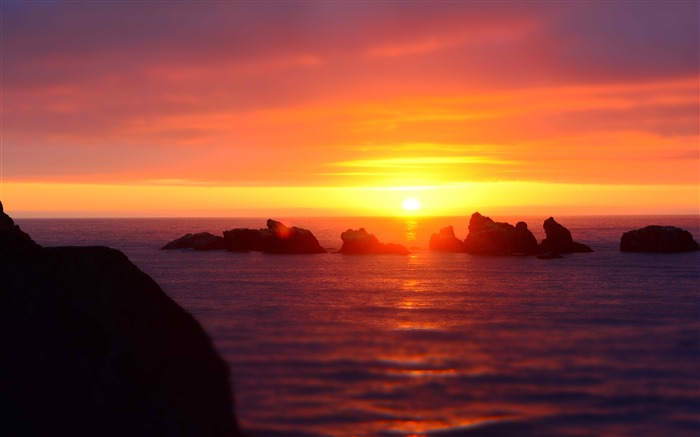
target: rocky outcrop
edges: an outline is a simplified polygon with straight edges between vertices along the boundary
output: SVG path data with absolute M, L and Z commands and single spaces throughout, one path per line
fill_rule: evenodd
M 526 255 L 532 255 L 537 254 L 539 250 L 537 242 L 534 236 L 529 230 L 525 222 L 519 222 L 514 226 L 508 223 L 495 222 L 488 217 L 483 216 L 476 211 L 471 217 L 469 225 L 469 233 L 464 242 L 466 252 L 474 254 L 489 255 L 513 255 L 517 254 Z
M 16 258 L 22 256 L 30 255 L 36 253 L 40 250 L 40 246 L 33 241 L 30 236 L 21 230 L 19 226 L 14 223 L 13 219 L 4 212 L 2 202 L 0 202 L 0 263 L 6 258 Z
M 195 319 L 168 297 L 152 279 L 133 265 L 122 252 L 104 247 L 68 247 L 42 248 L 35 243 L 3 213 L 0 219 L 0 247 L 3 253 L 0 268 L 0 372 L 0 435 L 15 436 L 69 435 L 74 436 L 240 436 L 233 411 L 228 367 L 214 349 L 209 338 Z
M 683 252 L 700 250 L 700 246 L 689 232 L 680 228 L 672 226 L 663 226 L 654 225 L 643 228 L 626 232 L 622 235 L 620 243 L 620 250 L 624 252 L 652 252 L 656 253 L 671 252 Z
M 543 226 L 546 237 L 541 243 L 540 248 L 541 252 L 549 252 L 557 254 L 594 252 L 590 247 L 582 243 L 574 242 L 570 231 L 565 227 L 555 221 L 552 216 L 544 221 Z
M 259 251 L 274 254 L 304 254 L 325 253 L 326 251 L 319 243 L 313 233 L 306 229 L 295 227 L 288 227 L 282 223 L 268 218 L 266 229 L 256 229 L 240 228 L 224 231 L 224 247 L 230 251 Z
M 429 243 L 429 248 L 434 251 L 453 252 L 464 252 L 465 250 L 464 242 L 456 237 L 452 226 L 448 226 L 443 228 L 437 233 L 432 234 Z
M 269 219 L 267 221 L 267 229 L 261 230 L 262 252 L 266 253 L 281 254 L 303 254 L 326 253 L 326 251 L 319 243 L 315 236 L 308 230 L 296 227 L 288 227 L 280 222 Z
M 168 243 L 161 248 L 165 250 L 183 249 L 206 250 L 221 250 L 225 249 L 224 238 L 212 234 L 208 232 L 200 232 L 202 233 L 191 234 L 187 234 L 179 238 Z
M 349 229 L 341 234 L 341 239 L 344 243 L 338 253 L 351 254 L 390 254 L 407 255 L 411 253 L 407 248 L 400 244 L 384 243 L 379 242 L 376 236 L 367 232 L 363 227 L 358 230 Z
M 239 228 L 228 230 L 223 232 L 224 237 L 224 246 L 226 250 L 231 251 L 239 252 L 262 251 L 263 249 L 263 237 L 262 230 L 258 229 Z
M 321 246 L 313 233 L 306 229 L 295 227 L 288 227 L 279 221 L 268 219 L 266 229 L 259 229 L 239 228 L 223 231 L 223 238 L 206 232 L 195 234 L 188 234 L 163 246 L 162 249 L 183 249 L 190 248 L 198 250 L 225 250 L 239 252 L 257 251 L 274 254 L 303 254 L 326 253 L 325 249 Z

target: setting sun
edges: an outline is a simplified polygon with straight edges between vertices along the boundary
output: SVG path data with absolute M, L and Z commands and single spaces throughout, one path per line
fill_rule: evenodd
M 417 200 L 414 198 L 408 198 L 403 202 L 402 206 L 404 210 L 409 211 L 416 211 L 421 208 L 421 203 Z
M 699 163 L 698 2 L 647 1 L 633 6 L 625 2 L 527 2 L 518 8 L 504 2 L 296 2 L 270 2 L 100 2 L 0 2 L 2 13 L 2 119 L 0 197 L 15 217 L 292 216 L 459 215 L 472 211 L 549 214 L 694 214 L 700 210 Z M 198 20 L 206 24 L 207 32 L 191 32 Z M 257 28 L 255 38 L 237 20 Z

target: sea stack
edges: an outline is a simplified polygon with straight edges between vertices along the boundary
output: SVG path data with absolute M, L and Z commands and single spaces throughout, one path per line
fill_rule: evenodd
M 166 245 L 161 248 L 165 250 L 182 249 L 205 250 L 223 250 L 225 247 L 224 238 L 219 236 L 214 235 L 208 232 L 201 232 L 194 234 L 187 234 L 166 244 Z
M 567 228 L 557 222 L 552 216 L 544 221 L 543 226 L 546 235 L 545 239 L 541 242 L 540 249 L 542 253 L 560 254 L 575 253 L 582 253 L 593 252 L 593 249 L 584 244 L 573 241 L 571 233 Z
M 686 230 L 673 226 L 664 226 L 652 225 L 644 228 L 626 232 L 622 235 L 620 243 L 620 250 L 623 252 L 644 252 L 659 253 L 682 252 L 696 251 L 700 250 L 700 244 L 694 240 L 692 234 Z
M 297 227 L 289 227 L 278 221 L 268 219 L 266 223 L 267 229 L 261 230 L 262 240 L 261 238 L 262 250 L 265 253 L 280 254 L 307 254 L 326 253 L 326 251 L 319 243 L 316 237 L 309 230 Z
M 464 242 L 456 237 L 452 226 L 448 226 L 443 228 L 437 233 L 432 234 L 429 243 L 429 248 L 434 251 L 451 252 L 464 252 L 465 250 Z
M 0 361 L 0 436 L 68 435 L 81 437 L 164 436 L 239 436 L 230 386 L 228 366 L 214 349 L 210 339 L 193 317 L 167 296 L 151 278 L 140 270 L 120 251 L 104 247 L 40 247 L 5 214 L 0 203 L 0 349 L 4 352 Z
M 470 218 L 469 229 L 469 233 L 464 242 L 466 252 L 474 254 L 487 255 L 534 255 L 538 253 L 538 247 L 537 240 L 528 228 L 526 222 L 519 222 L 514 226 L 508 223 L 496 222 L 490 218 L 482 215 L 476 211 Z
M 295 227 L 289 227 L 276 220 L 268 219 L 266 223 L 267 228 L 262 229 L 237 228 L 224 231 L 222 237 L 206 232 L 195 234 L 187 234 L 164 245 L 162 249 L 228 250 L 234 252 L 243 252 L 256 251 L 273 254 L 307 254 L 326 253 L 325 249 L 321 246 L 312 232 L 306 229 Z
M 380 243 L 376 236 L 367 232 L 363 227 L 358 230 L 349 229 L 340 234 L 343 244 L 338 253 L 351 254 L 390 254 L 407 255 L 411 253 L 407 248 L 400 244 Z

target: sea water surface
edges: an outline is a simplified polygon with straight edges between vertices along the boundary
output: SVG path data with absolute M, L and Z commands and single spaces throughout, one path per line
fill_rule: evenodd
M 700 252 L 673 254 L 620 253 L 618 247 L 621 233 L 651 224 L 676 225 L 688 230 L 700 240 L 699 217 L 556 217 L 571 230 L 575 240 L 592 246 L 595 253 L 571 254 L 562 259 L 540 260 L 533 257 L 493 257 L 427 251 L 430 234 L 452 224 L 459 238 L 466 237 L 468 218 L 294 218 L 281 221 L 312 230 L 323 246 L 335 251 L 341 247 L 340 231 L 364 227 L 384 242 L 401 243 L 412 249 L 412 255 L 351 256 L 338 254 L 296 255 L 158 250 L 162 245 L 186 233 L 204 231 L 215 233 L 237 227 L 265 227 L 265 219 L 24 219 L 15 220 L 41 245 L 104 245 L 123 250 L 137 266 L 154 278 L 167 294 L 198 318 L 230 366 L 240 425 L 253 437 L 290 436 L 597 436 L 700 436 Z M 510 223 L 525 219 L 539 240 L 544 237 L 541 225 L 546 217 L 492 217 Z

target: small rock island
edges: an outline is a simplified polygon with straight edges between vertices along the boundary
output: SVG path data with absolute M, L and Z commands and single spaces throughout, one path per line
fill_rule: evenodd
M 525 222 L 519 222 L 514 226 L 508 223 L 495 222 L 491 218 L 483 216 L 476 211 L 471 217 L 469 224 L 469 233 L 464 242 L 466 253 L 485 255 L 514 255 L 518 254 L 527 255 L 535 255 L 538 251 L 538 246 L 537 241 Z
M 544 221 L 543 226 L 545 233 L 545 238 L 540 245 L 540 253 L 547 253 L 564 254 L 573 253 L 583 253 L 594 252 L 591 248 L 584 244 L 573 241 L 571 233 L 567 228 L 555 221 L 553 217 L 550 217 Z
M 407 255 L 411 253 L 404 245 L 389 243 L 381 243 L 374 234 L 368 233 L 363 227 L 358 230 L 349 229 L 340 234 L 343 244 L 338 253 L 351 254 L 386 254 Z
M 238 228 L 229 230 L 223 232 L 223 237 L 206 232 L 194 234 L 188 234 L 166 244 L 162 249 L 226 250 L 236 252 L 244 252 L 257 251 L 272 254 L 311 254 L 328 252 L 320 244 L 311 231 L 296 227 L 289 227 L 278 221 L 268 219 L 266 223 L 267 228 L 261 229 Z
M 644 228 L 626 232 L 622 235 L 620 243 L 620 251 L 625 252 L 639 252 L 660 253 L 683 252 L 696 251 L 700 250 L 700 244 L 692 238 L 692 234 L 686 230 L 673 226 L 664 226 L 652 225 Z
M 457 238 L 455 235 L 453 226 L 448 226 L 443 228 L 437 233 L 432 234 L 430 239 L 429 246 L 430 250 L 445 252 L 465 252 L 464 242 Z
M 514 255 L 536 255 L 542 259 L 561 258 L 560 254 L 579 252 L 593 252 L 591 248 L 581 243 L 574 242 L 569 230 L 551 217 L 544 221 L 543 226 L 546 238 L 539 244 L 525 222 L 520 221 L 515 226 L 504 222 L 497 222 L 476 212 L 471 215 L 468 229 L 469 233 L 463 242 L 456 237 L 452 226 L 442 228 L 439 233 L 432 234 L 429 247 L 432 251 L 463 252 L 472 254 L 505 256 Z

